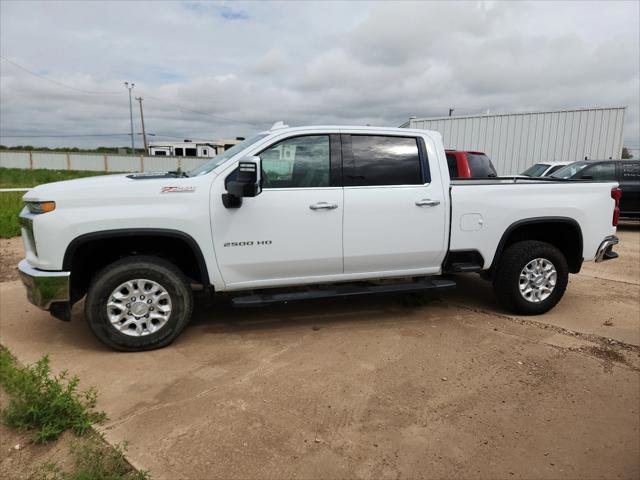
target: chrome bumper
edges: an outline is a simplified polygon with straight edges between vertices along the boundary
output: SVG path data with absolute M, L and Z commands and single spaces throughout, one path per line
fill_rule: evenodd
M 595 262 L 599 262 L 610 259 L 617 258 L 618 255 L 614 252 L 612 252 L 612 247 L 618 244 L 619 240 L 617 236 L 613 235 L 605 238 L 600 245 L 597 251 L 595 258 Z
M 27 291 L 27 297 L 30 302 L 40 308 L 48 311 L 53 303 L 62 302 L 68 302 L 70 299 L 70 272 L 56 271 L 46 271 L 35 269 L 25 259 L 19 262 L 18 267 L 20 277 Z

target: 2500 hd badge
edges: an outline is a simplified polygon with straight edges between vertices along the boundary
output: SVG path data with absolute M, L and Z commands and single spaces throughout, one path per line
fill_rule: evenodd
M 269 240 L 262 240 L 258 241 L 252 241 L 232 242 L 228 242 L 224 243 L 224 247 L 241 247 L 245 246 L 264 245 L 271 245 L 273 241 Z

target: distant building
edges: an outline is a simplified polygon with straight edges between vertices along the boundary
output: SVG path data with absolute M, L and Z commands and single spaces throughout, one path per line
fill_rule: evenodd
M 186 139 L 181 142 L 149 142 L 149 156 L 193 157 L 202 157 L 206 158 L 213 157 L 227 150 L 243 140 L 243 137 L 237 137 L 234 139 L 224 139 L 208 142 L 196 142 Z
M 533 164 L 543 162 L 577 161 L 586 159 L 599 159 L 620 158 L 622 153 L 625 107 L 598 107 L 568 110 L 520 113 L 495 114 L 426 118 L 411 118 L 400 127 L 434 130 L 442 134 L 445 147 L 451 149 L 481 151 L 490 156 L 500 176 L 520 173 Z

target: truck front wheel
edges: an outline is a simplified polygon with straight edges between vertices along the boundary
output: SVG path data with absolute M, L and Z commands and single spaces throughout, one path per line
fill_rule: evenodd
M 94 276 L 89 288 L 85 304 L 85 313 L 89 326 L 98 339 L 111 348 L 126 351 L 139 351 L 160 348 L 169 344 L 180 334 L 190 319 L 193 305 L 193 295 L 188 281 L 182 272 L 174 265 L 158 257 L 146 256 L 134 256 L 121 259 L 107 266 Z
M 538 315 L 546 312 L 555 306 L 561 299 L 566 289 L 568 281 L 568 268 L 566 259 L 560 250 L 549 243 L 531 240 L 518 242 L 507 248 L 500 259 L 493 278 L 493 284 L 495 295 L 502 304 L 514 313 L 528 315 Z

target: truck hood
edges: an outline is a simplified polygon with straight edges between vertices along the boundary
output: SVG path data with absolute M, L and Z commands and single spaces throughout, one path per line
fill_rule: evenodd
M 22 198 L 26 201 L 54 201 L 62 205 L 80 202 L 86 204 L 110 202 L 117 203 L 124 201 L 139 201 L 145 198 L 155 198 L 162 193 L 187 193 L 194 192 L 197 187 L 195 178 L 179 177 L 163 172 L 152 174 L 128 174 L 106 175 L 63 181 L 40 185 L 28 191 Z

